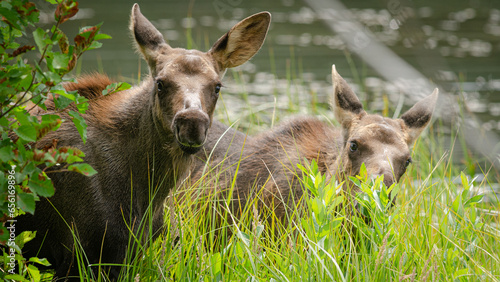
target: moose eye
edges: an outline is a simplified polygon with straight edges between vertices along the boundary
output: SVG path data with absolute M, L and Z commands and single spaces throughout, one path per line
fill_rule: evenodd
M 357 151 L 358 147 L 358 145 L 356 141 L 351 141 L 350 143 L 350 147 L 349 147 L 351 152 L 353 152 Z
M 215 94 L 218 95 L 220 91 L 222 86 L 219 84 L 218 83 L 215 87 Z
M 411 157 L 407 159 L 405 163 L 405 167 L 408 167 L 412 162 L 412 158 Z
M 157 92 L 162 92 L 164 90 L 164 86 L 162 81 L 158 80 L 157 83 Z

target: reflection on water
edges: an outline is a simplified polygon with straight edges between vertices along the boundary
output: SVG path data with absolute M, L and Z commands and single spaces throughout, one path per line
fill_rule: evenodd
M 316 13 L 302 1 L 287 0 L 271 1 L 214 0 L 210 1 L 194 1 L 191 9 L 188 1 L 141 1 L 141 10 L 164 35 L 172 46 L 184 47 L 188 44 L 187 35 L 192 36 L 191 47 L 207 50 L 216 39 L 242 18 L 258 11 L 267 10 L 273 14 L 272 27 L 264 47 L 252 61 L 227 74 L 225 81 L 224 102 L 231 118 L 241 117 L 246 102 L 250 103 L 252 114 L 261 111 L 265 114 L 256 118 L 271 119 L 269 111 L 291 109 L 296 112 L 303 112 L 301 105 L 318 102 L 326 105 L 331 89 L 330 74 L 331 64 L 335 63 L 340 73 L 350 82 L 372 110 L 377 111 L 383 108 L 382 96 L 386 95 L 394 109 L 401 102 L 400 87 L 418 87 L 418 82 L 405 81 L 401 86 L 385 81 L 355 56 L 348 53 L 341 38 L 327 29 L 321 21 L 322 17 L 329 17 L 328 13 Z M 422 1 L 405 3 L 393 0 L 366 3 L 366 1 L 343 1 L 355 18 L 381 42 L 390 48 L 419 71 L 450 93 L 459 94 L 466 98 L 468 110 L 476 113 L 485 122 L 480 126 L 485 130 L 500 131 L 500 66 L 500 1 L 475 1 L 467 3 L 452 1 Z M 102 31 L 109 34 L 114 38 L 104 43 L 103 48 L 86 54 L 83 58 L 82 71 L 100 70 L 120 79 L 137 80 L 139 60 L 133 51 L 127 29 L 129 14 L 133 1 L 103 1 L 88 0 L 80 2 L 80 12 L 67 28 L 69 34 L 78 27 L 103 21 Z M 41 15 L 41 22 L 52 22 L 51 13 Z M 141 71 L 144 75 L 147 71 L 142 62 Z

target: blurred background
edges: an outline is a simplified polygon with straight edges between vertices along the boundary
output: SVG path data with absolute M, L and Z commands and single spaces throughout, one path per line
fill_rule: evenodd
M 117 80 L 135 83 L 148 72 L 146 64 L 135 54 L 128 28 L 130 10 L 134 2 L 139 2 L 142 13 L 159 29 L 172 47 L 194 48 L 205 51 L 238 21 L 254 13 L 266 10 L 272 13 L 272 23 L 266 42 L 259 53 L 249 62 L 227 73 L 225 79 L 222 100 L 219 104 L 218 118 L 230 122 L 241 120 L 244 128 L 253 123 L 250 132 L 256 132 L 294 113 L 319 115 L 333 120 L 328 108 L 328 100 L 331 93 L 331 65 L 335 64 L 338 71 L 352 86 L 369 111 L 396 116 L 437 86 L 442 92 L 439 113 L 445 125 L 440 130 L 451 137 L 461 125 L 467 145 L 454 153 L 458 162 L 467 154 L 475 154 L 478 161 L 488 169 L 488 163 L 498 163 L 500 121 L 500 1 L 488 0 L 457 1 L 453 0 L 427 0 L 411 1 L 389 0 L 370 1 L 350 0 L 246 0 L 172 1 L 86 0 L 79 3 L 79 14 L 63 28 L 70 38 L 75 35 L 79 27 L 103 22 L 101 32 L 111 35 L 112 39 L 103 41 L 103 47 L 86 53 L 78 63 L 76 73 L 99 71 Z M 40 3 L 41 23 L 53 23 L 51 6 Z

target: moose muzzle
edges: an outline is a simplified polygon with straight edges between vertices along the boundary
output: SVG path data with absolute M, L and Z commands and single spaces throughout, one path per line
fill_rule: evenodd
M 207 132 L 210 126 L 210 120 L 208 115 L 199 109 L 194 109 L 190 108 L 182 111 L 175 115 L 173 124 L 176 140 L 183 151 L 189 154 L 193 154 L 199 151 L 205 142 L 207 136 Z

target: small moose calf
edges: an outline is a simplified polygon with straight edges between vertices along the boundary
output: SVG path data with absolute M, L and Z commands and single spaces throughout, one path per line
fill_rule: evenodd
M 239 217 L 246 204 L 258 197 L 259 205 L 265 205 L 274 211 L 274 216 L 283 221 L 304 193 L 300 178 L 302 174 L 297 172 L 297 166 L 305 158 L 310 162 L 315 159 L 320 170 L 330 180 L 333 176 L 340 182 L 359 173 L 362 162 L 366 166 L 368 174 L 374 177 L 383 175 L 385 184 L 389 186 L 398 181 L 412 162 L 410 147 L 430 121 L 437 101 L 438 93 L 437 89 L 429 96 L 418 102 L 398 119 L 393 119 L 366 113 L 355 93 L 332 66 L 333 95 L 331 106 L 341 127 L 335 127 L 312 117 L 301 117 L 292 119 L 268 131 L 252 137 L 215 121 L 203 150 L 197 153 L 192 175 L 191 183 L 199 184 L 201 196 L 215 195 L 216 202 L 225 208 L 227 197 L 231 197 L 229 208 L 232 212 L 231 217 Z M 179 192 L 179 199 L 196 194 L 189 190 Z M 224 214 L 220 210 L 207 214 Z M 348 184 L 344 189 L 351 189 Z M 221 221 L 220 216 L 216 221 Z

